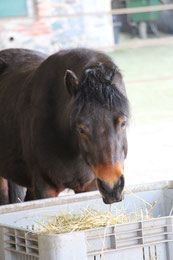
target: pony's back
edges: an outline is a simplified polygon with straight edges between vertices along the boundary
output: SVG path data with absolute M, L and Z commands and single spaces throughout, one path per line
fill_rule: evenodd
M 46 57 L 46 55 L 40 52 L 24 49 L 17 49 L 17 48 L 11 49 L 7 49 L 0 51 L 0 76 L 5 73 L 6 74 L 15 70 L 20 69 L 22 70 L 33 69 L 41 63 Z
M 24 103 L 24 99 L 27 94 L 28 83 L 32 77 L 33 73 L 46 57 L 47 56 L 42 53 L 24 49 L 7 49 L 0 52 L 0 177 L 4 172 L 9 174 L 14 177 L 13 181 L 15 182 L 18 174 L 21 181 L 21 183 L 25 182 L 24 172 L 26 171 L 26 167 L 24 161 L 20 158 L 22 158 L 22 148 L 20 132 L 20 116 L 27 105 L 27 101 L 25 107 L 20 105 Z M 14 188 L 15 193 L 17 188 Z

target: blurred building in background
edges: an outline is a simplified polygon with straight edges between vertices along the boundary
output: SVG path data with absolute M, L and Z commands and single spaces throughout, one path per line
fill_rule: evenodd
M 0 0 L 0 49 L 14 47 L 20 47 L 40 50 L 47 53 L 51 53 L 63 48 L 78 47 L 88 47 L 100 49 L 103 49 L 114 44 L 112 18 L 110 12 L 111 7 L 110 0 L 64 0 Z M 100 12 L 103 15 L 93 15 Z
M 0 49 L 15 47 L 21 48 L 22 47 L 38 50 L 48 53 L 52 53 L 57 51 L 62 48 L 83 47 L 93 48 L 105 50 L 117 48 L 118 43 L 118 48 L 131 47 L 136 47 L 136 42 L 141 39 L 141 45 L 154 44 L 149 41 L 144 42 L 144 40 L 156 39 L 167 42 L 173 41 L 170 37 L 173 33 L 173 0 L 83 0 L 0 0 Z M 135 13 L 128 13 L 126 9 L 135 8 Z M 161 7 L 160 12 L 155 9 L 157 5 Z M 151 11 L 145 11 L 145 7 L 150 7 Z M 145 12 L 137 11 L 141 8 Z M 166 4 L 167 9 L 164 8 Z M 121 9 L 119 14 L 119 9 Z

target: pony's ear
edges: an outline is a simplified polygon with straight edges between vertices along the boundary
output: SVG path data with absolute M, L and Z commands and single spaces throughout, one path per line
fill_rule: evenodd
M 7 65 L 3 59 L 1 57 L 0 59 L 0 73 L 2 73 L 5 69 L 7 66 Z
M 64 78 L 64 83 L 67 88 L 68 91 L 71 96 L 76 94 L 76 93 L 78 86 L 78 79 L 74 72 L 73 72 L 70 70 L 66 70 L 66 72 Z

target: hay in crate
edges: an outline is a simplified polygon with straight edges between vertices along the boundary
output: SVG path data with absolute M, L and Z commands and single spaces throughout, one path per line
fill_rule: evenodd
M 152 205 L 150 203 L 150 208 L 145 207 L 145 210 L 140 209 L 133 212 L 127 213 L 123 207 L 115 212 L 111 212 L 111 205 L 109 212 L 97 210 L 90 207 L 85 209 L 85 208 L 80 209 L 80 214 L 73 214 L 70 212 L 62 211 L 53 216 L 46 216 L 42 221 L 38 223 L 37 231 L 40 233 L 55 233 L 57 234 L 77 231 L 89 229 L 101 227 L 106 227 L 112 225 L 124 223 L 137 221 L 142 219 L 142 220 L 151 218 L 151 209 L 155 206 L 156 202 Z

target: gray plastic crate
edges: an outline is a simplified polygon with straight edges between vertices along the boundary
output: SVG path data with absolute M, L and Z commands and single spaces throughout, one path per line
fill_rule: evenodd
M 169 216 L 173 205 L 173 181 L 166 181 L 144 185 L 139 185 L 129 189 L 148 202 L 152 204 L 157 201 L 156 205 L 153 209 L 153 216 L 158 218 L 138 222 L 121 224 L 104 228 L 99 228 L 88 230 L 62 234 L 35 234 L 33 230 L 37 222 L 43 218 L 45 214 L 53 215 L 62 209 L 69 210 L 73 212 L 78 212 L 80 208 L 91 206 L 100 209 L 109 210 L 109 206 L 103 204 L 102 200 L 98 192 L 93 192 L 51 199 L 42 200 L 13 205 L 5 206 L 0 207 L 0 260 L 73 260 L 96 260 L 100 259 L 109 260 L 115 259 L 122 260 L 173 260 L 173 217 Z M 123 207 L 128 211 L 132 211 L 136 208 L 145 208 L 144 202 L 129 194 L 125 194 L 125 198 L 124 202 L 118 203 L 112 205 L 113 210 Z

